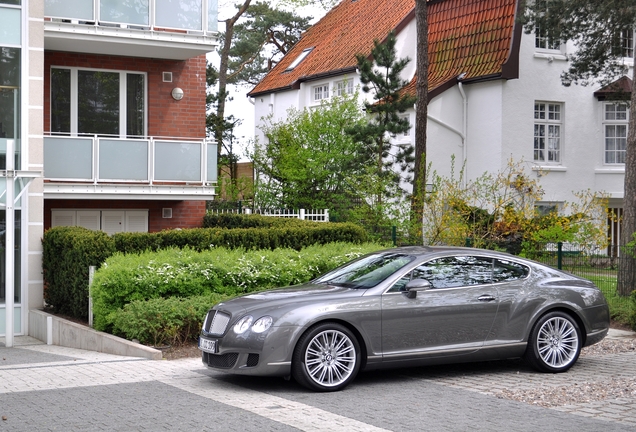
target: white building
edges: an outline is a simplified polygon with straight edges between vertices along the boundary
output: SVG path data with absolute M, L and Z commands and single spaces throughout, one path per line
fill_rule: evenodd
M 517 18 L 522 12 L 519 0 L 445 0 L 430 2 L 428 8 L 429 30 L 429 92 L 427 144 L 427 159 L 440 174 L 449 175 L 452 154 L 458 163 L 465 162 L 467 178 L 475 178 L 486 171 L 495 172 L 504 169 L 511 158 L 526 163 L 528 170 L 538 176 L 545 193 L 541 205 L 556 206 L 574 199 L 573 191 L 589 190 L 608 193 L 611 207 L 620 212 L 623 199 L 624 165 L 627 132 L 628 110 L 625 104 L 607 100 L 613 91 L 597 87 L 563 86 L 559 76 L 567 66 L 566 54 L 574 48 L 570 45 L 550 46 L 548 41 L 534 34 L 525 34 Z M 344 0 L 304 34 L 301 40 L 286 56 L 249 94 L 255 101 L 256 135 L 261 142 L 264 138 L 258 127 L 261 117 L 272 114 L 275 120 L 285 119 L 288 107 L 309 108 L 342 91 L 351 91 L 360 83 L 356 68 L 355 53 L 370 53 L 374 39 L 383 40 L 391 30 L 397 34 L 398 57 L 412 59 L 402 78 L 412 81 L 407 90 L 414 92 L 416 46 L 414 0 Z M 633 41 L 631 36 L 624 39 L 625 62 L 631 77 Z M 624 77 L 615 84 L 627 92 L 631 92 L 631 79 Z M 399 143 L 414 143 L 414 127 L 409 135 L 397 138 Z M 413 109 L 408 115 L 414 125 L 415 115 Z M 345 80 L 353 85 L 345 89 L 342 84 Z

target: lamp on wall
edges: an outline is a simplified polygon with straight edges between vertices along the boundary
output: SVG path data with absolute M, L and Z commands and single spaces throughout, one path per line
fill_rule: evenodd
M 172 90 L 171 94 L 174 100 L 178 101 L 182 99 L 184 97 L 184 93 L 182 89 L 178 87 L 176 87 Z

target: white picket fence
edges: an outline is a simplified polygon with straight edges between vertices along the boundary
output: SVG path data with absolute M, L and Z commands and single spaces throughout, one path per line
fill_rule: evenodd
M 249 208 L 243 208 L 241 209 L 235 209 L 213 210 L 210 212 L 213 214 L 259 214 L 265 216 L 288 218 L 294 218 L 311 221 L 322 222 L 329 222 L 329 210 L 327 209 L 310 210 L 302 209 L 295 210 L 287 209 L 256 209 L 253 211 Z

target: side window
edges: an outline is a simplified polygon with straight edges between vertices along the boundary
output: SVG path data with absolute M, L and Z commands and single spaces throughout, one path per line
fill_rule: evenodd
M 511 261 L 503 260 L 496 260 L 494 261 L 493 274 L 493 283 L 511 281 L 523 279 L 529 275 L 529 268 L 520 264 Z
M 413 272 L 412 279 L 420 278 L 428 280 L 431 284 L 433 288 L 446 288 L 484 284 L 488 284 L 492 283 L 492 278 L 493 260 L 488 258 L 469 256 L 460 256 L 456 257 L 445 257 L 432 260 L 416 268 Z

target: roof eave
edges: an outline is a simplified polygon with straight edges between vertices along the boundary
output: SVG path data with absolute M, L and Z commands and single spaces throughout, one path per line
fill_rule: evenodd
M 324 72 L 312 75 L 302 76 L 297 79 L 289 85 L 273 89 L 270 89 L 259 92 L 250 92 L 246 95 L 249 97 L 255 97 L 287 90 L 300 90 L 300 85 L 304 82 L 311 81 L 343 75 L 349 73 L 357 73 L 357 66 L 350 66 L 348 67 Z

